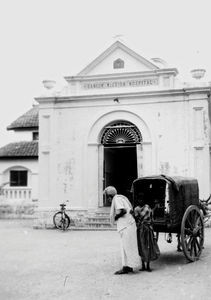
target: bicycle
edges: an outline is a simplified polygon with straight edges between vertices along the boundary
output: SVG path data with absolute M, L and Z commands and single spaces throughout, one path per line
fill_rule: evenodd
M 59 205 L 61 206 L 60 211 L 56 212 L 53 217 L 53 221 L 54 225 L 56 228 L 64 231 L 67 230 L 70 225 L 70 218 L 66 213 L 66 205 L 67 204 L 63 203 Z

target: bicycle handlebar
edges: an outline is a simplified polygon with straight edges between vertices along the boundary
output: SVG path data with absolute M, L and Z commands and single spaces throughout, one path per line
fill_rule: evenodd
M 66 201 L 60 204 L 60 206 L 66 206 L 69 201 L 70 200 L 66 200 Z

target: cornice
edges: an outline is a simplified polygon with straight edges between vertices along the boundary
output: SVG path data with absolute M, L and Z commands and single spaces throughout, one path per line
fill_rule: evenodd
M 43 104 L 58 103 L 72 101 L 70 102 L 85 101 L 92 101 L 105 100 L 113 98 L 118 98 L 125 99 L 132 98 L 130 99 L 141 98 L 147 98 L 152 97 L 150 98 L 161 97 L 166 97 L 171 96 L 169 97 L 178 96 L 188 96 L 192 94 L 205 94 L 206 96 L 210 94 L 210 87 L 194 87 L 192 88 L 188 88 L 176 89 L 166 90 L 144 91 L 121 93 L 98 94 L 88 95 L 74 95 L 70 96 L 44 97 L 36 97 L 35 99 L 38 103 Z M 190 100 L 188 97 L 186 100 Z
M 97 80 L 105 80 L 129 78 L 145 77 L 161 75 L 170 75 L 170 74 L 175 76 L 178 74 L 178 70 L 175 68 L 165 68 L 167 69 L 162 69 L 150 71 L 132 72 L 117 73 L 107 74 L 89 75 L 67 76 L 63 78 L 68 82 L 86 81 Z

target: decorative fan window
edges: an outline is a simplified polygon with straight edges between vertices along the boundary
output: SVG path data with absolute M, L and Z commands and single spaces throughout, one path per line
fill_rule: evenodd
M 124 68 L 124 61 L 123 60 L 119 58 L 120 59 L 115 60 L 113 63 L 113 68 L 116 69 Z
M 105 129 L 101 139 L 101 143 L 105 145 L 106 144 L 137 144 L 141 142 L 142 141 L 142 137 L 140 132 L 136 126 L 129 122 L 121 121 L 117 122 L 105 127 Z

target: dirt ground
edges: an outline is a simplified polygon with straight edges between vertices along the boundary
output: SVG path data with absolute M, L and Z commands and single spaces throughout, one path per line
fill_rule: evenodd
M 0 220 L 0 296 L 0 300 L 49 299 L 93 300 L 116 299 L 126 300 L 130 299 L 145 300 L 157 299 L 186 300 L 192 299 L 203 300 L 211 299 L 211 229 L 205 229 L 205 247 L 199 261 L 192 263 L 187 263 L 183 253 L 176 252 L 176 237 L 171 244 L 166 243 L 164 233 L 159 237 L 159 245 L 161 252 L 160 258 L 152 263 L 153 273 L 135 271 L 133 274 L 121 275 L 113 275 L 114 271 L 120 268 L 120 255 L 118 234 L 114 231 L 72 231 L 62 232 L 55 230 L 40 230 L 32 229 L 31 221 L 18 221 Z

